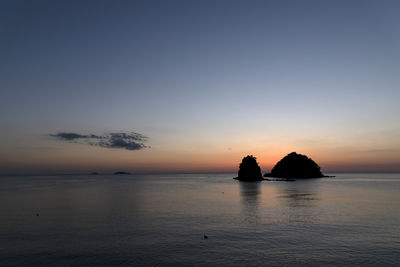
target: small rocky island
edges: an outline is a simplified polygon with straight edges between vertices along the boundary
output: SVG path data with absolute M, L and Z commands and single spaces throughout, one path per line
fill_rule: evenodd
M 316 162 L 306 156 L 301 154 L 297 154 L 296 152 L 292 152 L 280 160 L 273 168 L 270 173 L 266 173 L 263 177 L 286 178 L 315 178 L 328 177 L 321 174 L 320 168 Z
M 248 155 L 242 159 L 242 161 L 239 166 L 238 177 L 233 178 L 235 179 L 243 181 L 259 181 L 263 180 L 262 173 L 261 175 L 261 170 L 257 162 L 255 157 L 251 155 Z

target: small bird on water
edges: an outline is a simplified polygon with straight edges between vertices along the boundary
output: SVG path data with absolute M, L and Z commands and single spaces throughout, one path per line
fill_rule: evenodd
M 204 234 L 204 239 L 208 239 L 208 236 Z

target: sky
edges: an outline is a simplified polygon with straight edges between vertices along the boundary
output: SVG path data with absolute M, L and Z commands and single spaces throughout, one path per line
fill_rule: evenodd
M 309 156 L 319 164 L 323 172 L 354 171 L 379 172 L 400 171 L 400 30 L 399 1 L 202 1 L 58 1 L 33 1 L 1 0 L 0 6 L 0 174 L 66 173 L 107 172 L 122 170 L 137 172 L 179 172 L 236 171 L 242 158 L 249 154 L 256 156 L 263 172 L 269 171 L 280 158 L 293 151 Z

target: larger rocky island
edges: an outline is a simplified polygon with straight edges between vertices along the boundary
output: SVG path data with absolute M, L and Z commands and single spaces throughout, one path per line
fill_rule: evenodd
M 319 165 L 314 161 L 310 158 L 306 156 L 301 154 L 297 154 L 296 152 L 292 152 L 283 158 L 272 168 L 271 173 L 266 173 L 263 177 L 286 178 L 317 178 L 326 177 L 321 173 Z

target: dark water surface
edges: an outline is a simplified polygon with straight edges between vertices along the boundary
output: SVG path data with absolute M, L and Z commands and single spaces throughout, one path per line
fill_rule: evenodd
M 233 180 L 234 174 L 170 174 L 166 175 L 31 176 L 19 177 L 0 177 L 0 266 L 87 266 L 132 265 L 137 266 L 160 265 L 209 265 L 273 266 L 290 265 L 327 266 L 360 265 L 364 266 L 389 265 L 400 265 L 400 174 L 337 174 L 336 178 L 315 179 L 292 182 L 270 182 L 246 183 Z M 203 238 L 206 233 L 208 240 Z

